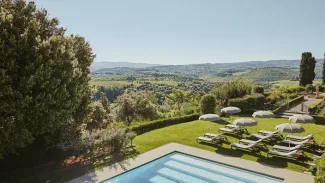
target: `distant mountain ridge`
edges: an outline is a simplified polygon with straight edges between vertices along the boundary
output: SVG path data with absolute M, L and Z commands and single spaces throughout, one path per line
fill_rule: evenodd
M 268 68 L 287 68 L 294 69 L 298 71 L 300 64 L 300 60 L 273 60 L 269 61 L 252 61 L 244 62 L 222 63 L 210 63 L 200 64 L 178 65 L 164 65 L 152 66 L 152 64 L 139 65 L 138 67 L 135 66 L 132 68 L 121 67 L 123 65 L 119 65 L 120 67 L 115 67 L 110 64 L 111 68 L 107 68 L 97 69 L 94 73 L 101 74 L 99 73 L 121 74 L 133 72 L 137 73 L 142 72 L 140 73 L 148 72 L 163 73 L 188 75 L 193 76 L 210 76 L 217 75 L 221 73 L 228 72 L 232 73 L 242 71 L 253 69 Z M 320 74 L 321 72 L 323 61 L 322 59 L 317 59 L 316 67 L 315 70 L 316 74 Z M 131 64 L 137 65 L 135 62 Z
M 111 68 L 125 67 L 132 68 L 144 68 L 156 66 L 160 66 L 162 64 L 153 64 L 141 63 L 123 62 L 93 62 L 91 66 L 90 65 L 90 69 L 92 72 L 95 71 L 102 69 Z

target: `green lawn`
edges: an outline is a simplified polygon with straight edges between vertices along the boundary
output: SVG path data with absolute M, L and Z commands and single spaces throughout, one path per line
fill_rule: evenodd
M 299 85 L 299 81 L 282 80 L 281 80 L 273 82 L 270 83 L 274 86 L 283 87 L 290 87 L 290 88 L 294 87 L 298 87 Z M 314 80 L 313 83 L 313 85 L 321 84 L 321 80 L 317 79 L 319 80 Z
M 225 126 L 228 122 L 232 122 L 239 117 L 231 117 L 229 118 L 223 118 L 223 120 L 217 123 L 197 120 L 195 121 L 171 126 L 156 130 L 137 136 L 134 141 L 135 148 L 140 154 L 172 142 L 178 143 L 215 152 L 254 161 L 269 165 L 293 170 L 302 172 L 307 166 L 307 161 L 302 161 L 288 160 L 280 158 L 267 158 L 265 153 L 266 149 L 259 155 L 250 152 L 239 150 L 230 150 L 230 144 L 238 141 L 241 137 L 227 136 L 230 143 L 225 143 L 220 146 L 216 146 L 205 144 L 196 143 L 196 137 L 201 136 L 205 133 L 211 131 L 213 133 L 218 133 L 218 129 Z M 271 119 L 256 119 L 258 122 L 258 126 L 252 127 L 248 127 L 248 131 L 252 134 L 257 132 L 262 129 L 267 130 L 274 130 L 274 127 L 278 124 L 289 121 L 287 119 L 279 118 L 273 118 Z M 305 132 L 299 135 L 309 134 L 310 133 L 314 134 L 316 142 L 321 143 L 325 138 L 325 126 L 310 124 L 301 125 L 305 128 Z M 313 156 L 309 153 L 305 153 L 310 157 Z M 250 135 L 243 135 L 243 137 L 247 137 Z M 270 149 L 271 146 L 267 147 Z

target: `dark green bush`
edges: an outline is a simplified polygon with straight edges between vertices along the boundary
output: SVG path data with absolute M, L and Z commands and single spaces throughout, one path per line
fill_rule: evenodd
M 259 94 L 257 95 L 248 95 L 242 98 L 237 98 L 229 100 L 229 106 L 239 107 L 243 112 L 251 112 L 256 110 L 260 110 L 264 109 L 265 98 L 263 95 L 259 95 Z
M 263 94 L 264 92 L 264 87 L 259 85 L 257 86 L 255 86 L 253 90 L 255 94 L 256 93 Z
M 203 96 L 200 102 L 200 109 L 203 114 L 205 114 L 214 113 L 216 106 L 216 97 L 214 95 L 208 94 Z
M 298 95 L 294 93 L 293 94 L 289 94 L 286 96 L 290 99 L 293 99 L 298 97 Z
M 145 133 L 149 131 L 161 128 L 172 125 L 188 122 L 196 120 L 199 118 L 199 114 L 195 113 L 197 114 L 193 114 L 185 116 L 171 118 L 165 119 L 156 120 L 141 124 L 137 124 L 137 125 L 131 127 L 131 130 L 138 134 L 138 135 L 141 134 Z

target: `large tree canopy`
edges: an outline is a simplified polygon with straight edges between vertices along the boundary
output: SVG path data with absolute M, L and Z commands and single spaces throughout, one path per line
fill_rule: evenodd
M 303 54 L 302 52 L 302 57 L 300 67 L 300 86 L 305 86 L 308 84 L 312 84 L 315 77 L 315 73 L 314 71 L 316 63 L 316 61 L 314 57 L 313 58 L 312 53 L 308 52 L 304 52 Z
M 37 10 L 35 3 L 31 2 L 27 3 L 23 0 L 1 0 L 0 5 L 0 120 L 0 158 L 3 154 L 13 152 L 33 142 L 35 138 L 41 135 L 47 138 L 60 139 L 57 137 L 66 135 L 72 133 L 68 129 L 74 129 L 79 124 L 83 122 L 90 99 L 90 90 L 88 84 L 90 77 L 89 67 L 94 58 L 90 45 L 81 36 L 66 36 L 64 28 L 58 27 L 59 23 L 57 19 L 48 17 L 45 9 Z

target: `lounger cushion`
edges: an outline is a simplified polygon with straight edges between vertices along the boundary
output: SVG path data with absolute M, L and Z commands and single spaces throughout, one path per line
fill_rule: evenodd
M 297 145 L 293 147 L 282 146 L 278 145 L 274 145 L 273 148 L 273 149 L 277 149 L 287 151 L 291 151 L 299 149 L 301 146 L 302 145 Z
M 220 128 L 219 130 L 221 131 L 228 132 L 234 132 L 234 129 L 224 128 Z
M 244 149 L 252 148 L 252 147 L 256 146 L 256 144 L 252 144 L 246 145 L 237 143 L 233 143 L 231 146 Z
M 252 136 L 260 139 L 265 139 L 273 137 L 273 134 L 268 135 L 266 136 L 258 134 L 252 134 Z
M 299 142 L 290 140 L 283 140 L 282 143 L 289 143 L 295 145 L 303 145 L 309 142 L 309 139 Z
M 209 133 L 205 133 L 204 136 L 213 137 L 219 137 L 219 135 L 217 134 Z
M 259 133 L 268 134 L 274 134 L 278 133 L 277 129 L 276 131 L 274 131 L 260 130 Z
M 211 142 L 214 140 L 212 138 L 204 137 L 197 137 L 197 139 L 201 141 Z
M 303 140 L 310 139 L 314 136 L 311 134 L 310 134 L 306 136 L 300 136 L 288 135 L 287 138 L 296 139 Z
M 253 144 L 257 143 L 262 142 L 262 139 L 256 141 L 247 139 L 241 139 L 240 142 L 246 143 Z
M 269 153 L 267 154 L 270 154 L 280 156 L 292 157 L 293 156 L 297 153 L 297 150 L 292 151 L 288 152 L 282 152 L 271 150 L 267 152 Z

